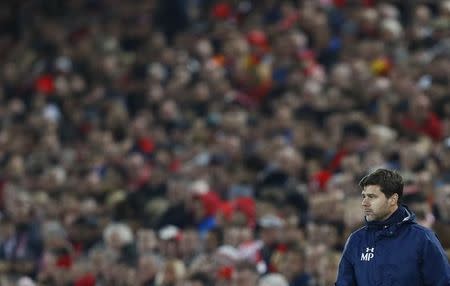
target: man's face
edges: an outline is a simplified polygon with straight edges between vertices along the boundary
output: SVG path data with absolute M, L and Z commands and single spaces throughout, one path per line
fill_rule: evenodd
M 365 217 L 368 222 L 373 221 L 383 221 L 389 217 L 396 209 L 397 202 L 396 193 L 388 199 L 380 190 L 380 186 L 374 185 L 369 185 L 363 188 L 362 195 L 362 207 Z

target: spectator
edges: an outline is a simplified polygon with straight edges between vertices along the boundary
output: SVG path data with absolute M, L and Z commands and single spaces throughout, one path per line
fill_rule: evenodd
M 188 277 L 186 282 L 180 285 L 187 286 L 209 286 L 213 285 L 213 283 L 209 277 L 206 274 L 202 273 L 193 273 Z
M 259 279 L 258 284 L 260 286 L 270 286 L 268 285 L 275 286 L 287 286 L 289 285 L 288 282 L 281 274 L 276 273 L 274 274 L 268 274 Z
M 41 233 L 40 224 L 33 222 L 31 200 L 28 193 L 17 191 L 13 192 L 9 191 L 6 204 L 6 210 L 8 215 L 13 223 L 13 229 L 7 232 L 7 235 L 2 242 L 0 250 L 0 258 L 5 264 L 9 273 L 15 273 L 19 275 L 27 275 L 32 278 L 36 278 L 38 273 L 38 263 L 42 256 L 44 247 L 43 242 L 43 238 Z
M 258 273 L 256 267 L 253 263 L 245 261 L 236 266 L 234 275 L 232 285 L 240 286 L 249 285 L 257 285 L 258 277 Z

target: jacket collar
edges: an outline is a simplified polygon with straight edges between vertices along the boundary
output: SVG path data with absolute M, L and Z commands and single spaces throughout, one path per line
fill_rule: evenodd
M 374 221 L 368 222 L 366 219 L 366 225 L 370 228 L 387 228 L 393 226 L 398 226 L 405 223 L 414 223 L 415 221 L 415 214 L 405 205 L 400 205 L 398 208 L 390 217 L 383 221 Z

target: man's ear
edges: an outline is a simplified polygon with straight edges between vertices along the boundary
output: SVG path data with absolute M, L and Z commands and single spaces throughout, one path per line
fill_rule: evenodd
M 391 205 L 395 205 L 398 204 L 398 199 L 399 197 L 397 193 L 394 193 L 389 199 Z

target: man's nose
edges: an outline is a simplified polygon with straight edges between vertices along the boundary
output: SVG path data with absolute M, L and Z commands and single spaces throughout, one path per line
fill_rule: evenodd
M 362 203 L 361 201 L 362 206 L 368 206 L 369 204 L 369 200 L 368 202 L 367 198 L 362 199 Z

